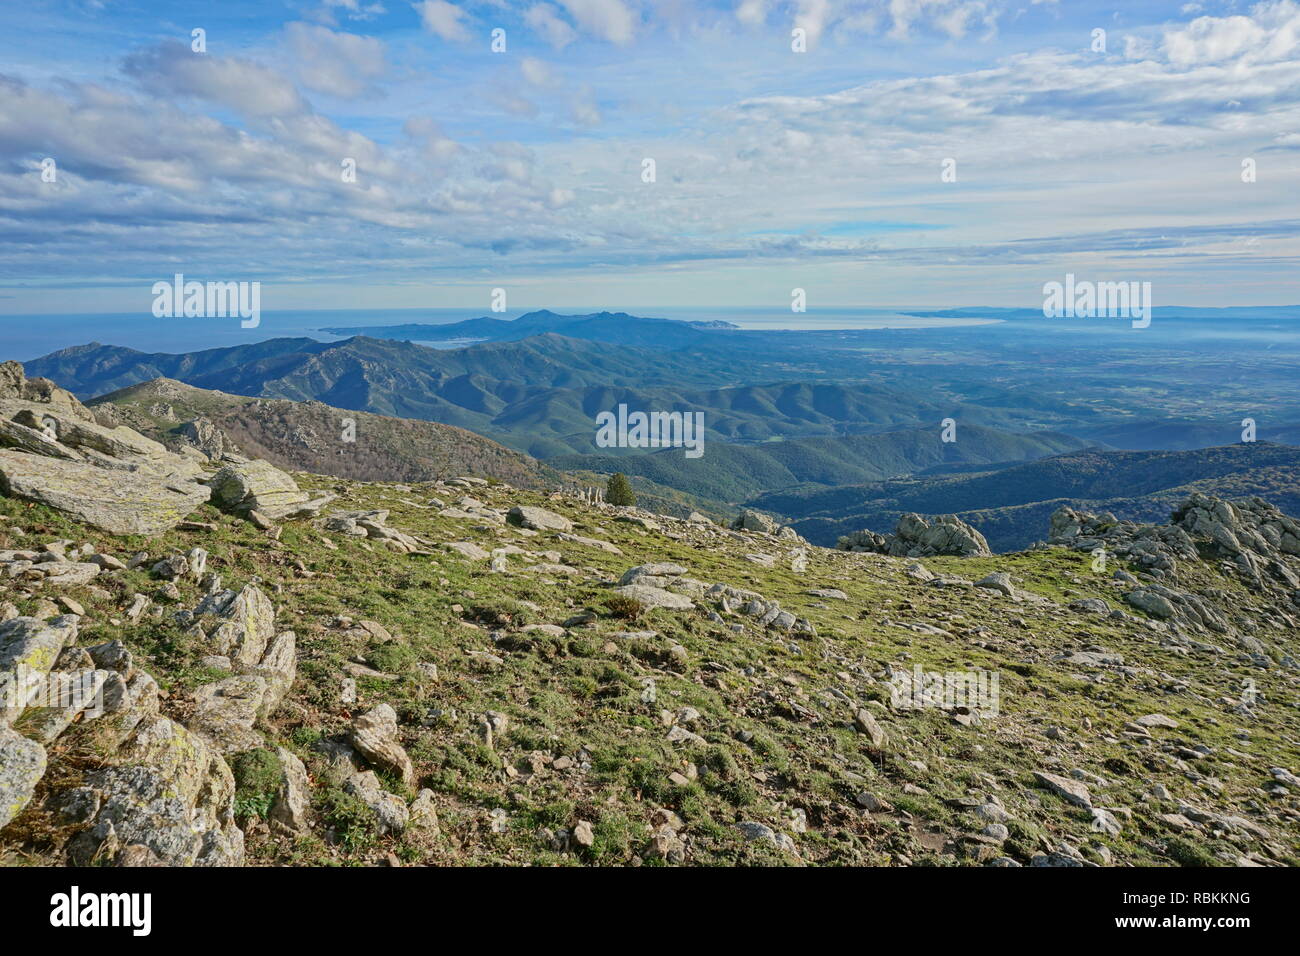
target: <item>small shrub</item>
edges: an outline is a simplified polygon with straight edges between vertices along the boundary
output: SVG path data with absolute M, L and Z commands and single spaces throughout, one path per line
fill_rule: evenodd
M 398 673 L 414 665 L 418 658 L 416 652 L 408 644 L 394 641 L 376 646 L 367 653 L 367 660 L 377 670 L 389 673 Z
M 280 790 L 283 773 L 283 769 L 276 752 L 265 748 L 238 753 L 229 762 L 236 783 L 235 812 L 239 818 L 266 818 Z
M 646 610 L 645 606 L 635 598 L 624 595 L 614 595 L 606 599 L 604 603 L 606 608 L 612 616 L 625 620 L 632 621 L 636 620 L 645 614 Z
M 1174 838 L 1169 840 L 1166 846 L 1169 857 L 1179 865 L 1185 867 L 1216 867 L 1222 865 L 1208 849 L 1179 838 Z
M 516 600 L 509 598 L 498 598 L 478 603 L 470 608 L 468 614 L 471 619 L 481 624 L 491 627 L 518 627 L 532 622 L 533 614 L 527 606 Z

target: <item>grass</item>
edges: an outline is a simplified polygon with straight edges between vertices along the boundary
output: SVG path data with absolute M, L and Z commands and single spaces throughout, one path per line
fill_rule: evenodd
M 254 863 L 366 864 L 391 851 L 410 863 L 512 865 L 626 864 L 642 858 L 658 808 L 678 814 L 691 864 L 966 864 L 984 862 L 978 845 L 952 853 L 922 845 L 921 833 L 943 833 L 953 841 L 984 826 L 954 801 L 996 792 L 1012 814 L 1011 837 L 995 851 L 1023 862 L 1061 841 L 1135 865 L 1223 864 L 1240 845 L 1173 833 L 1148 794 L 1157 782 L 1188 803 L 1250 818 L 1269 828 L 1283 858 L 1299 853 L 1296 827 L 1261 790 L 1270 766 L 1295 767 L 1300 724 L 1281 670 L 1254 668 L 1233 653 L 1210 656 L 1168 643 L 1142 623 L 1066 611 L 1059 606 L 1089 596 L 1123 607 L 1113 578 L 1091 571 L 1091 557 L 1055 548 L 979 559 L 938 558 L 924 562 L 935 573 L 976 580 L 992 570 L 1009 571 L 1018 588 L 1056 604 L 1017 603 L 981 589 L 939 589 L 914 582 L 897 559 L 810 549 L 806 573 L 790 571 L 789 545 L 757 538 L 673 537 L 536 493 L 494 487 L 473 492 L 499 507 L 522 502 L 562 511 L 575 521 L 574 533 L 613 542 L 623 555 L 505 526 L 445 518 L 425 505 L 435 487 L 367 484 L 301 476 L 302 485 L 341 490 L 340 509 L 387 508 L 391 525 L 435 543 L 471 540 L 488 550 L 512 544 L 579 569 L 576 577 L 526 569 L 534 562 L 510 554 L 506 574 L 434 547 L 430 555 L 400 555 L 339 534 L 330 550 L 309 522 L 287 522 L 277 543 L 242 521 L 205 507 L 196 516 L 216 529 L 119 540 L 89 531 L 49 510 L 0 498 L 0 549 L 66 537 L 124 556 L 141 549 L 155 558 L 201 544 L 228 587 L 258 579 L 277 609 L 277 627 L 298 634 L 300 673 L 287 702 L 260 727 L 268 741 L 301 755 L 313 776 L 317 832 L 299 841 L 250 840 Z M 378 834 L 364 805 L 325 780 L 318 739 L 345 731 L 354 715 L 383 701 L 394 707 L 421 786 L 434 790 L 443 836 L 432 842 Z M 66 590 L 88 609 L 79 644 L 121 639 L 177 702 L 201 683 L 225 676 L 201 663 L 208 650 L 164 609 L 131 625 L 122 614 L 135 594 L 154 595 L 159 584 L 138 568 Z M 681 563 L 696 580 L 756 590 L 814 624 L 816 635 L 790 639 L 733 616 L 719 625 L 703 613 L 646 608 L 611 593 L 625 569 L 648 560 Z M 1000 675 L 1001 713 L 979 727 L 963 727 L 939 711 L 890 711 L 886 667 L 941 671 L 990 670 Z M 1116 838 L 1092 832 L 1090 817 L 1033 785 L 1032 771 L 1084 771 L 1108 781 L 1094 792 L 1103 806 L 1131 808 L 1134 817 Z M 233 760 L 241 816 L 265 817 L 273 773 L 265 750 Z M 1093 646 L 1124 655 L 1137 672 L 1084 671 L 1058 663 L 1060 654 Z M 1209 565 L 1186 568 L 1186 588 L 1218 588 L 1245 609 L 1259 600 Z M 741 838 L 734 825 L 751 819 L 794 836 L 799 856 Z M 891 738 L 883 754 L 852 729 L 850 703 L 872 707 Z M 1167 713 L 1181 724 L 1146 744 L 1123 735 L 1126 723 L 1146 713 Z M 359 679 L 357 705 L 341 702 L 342 665 L 355 658 L 398 680 Z M 593 846 L 556 852 L 537 833 L 572 829 L 581 818 L 593 825 Z M 1254 679 L 1264 704 L 1249 724 L 1221 703 Z M 668 742 L 668 723 L 685 707 L 700 713 L 691 728 L 704 742 Z M 1195 742 L 1212 747 L 1190 780 L 1169 751 Z M 486 711 L 505 713 L 510 727 L 488 747 L 475 732 Z M 380 623 L 392 641 L 331 625 L 338 615 Z M 558 637 L 523 626 L 562 623 L 585 609 L 596 617 Z M 868 814 L 855 800 L 865 790 L 890 803 L 894 810 Z M 1262 636 L 1280 648 L 1294 640 L 1259 615 Z M 198 602 L 197 583 L 178 581 L 185 608 Z M 760 549 L 778 557 L 770 570 L 743 558 Z M 842 589 L 848 601 L 811 597 L 817 587 Z M 13 597 L 19 611 L 35 609 L 38 593 Z M 808 833 L 795 834 L 791 822 L 796 808 L 808 819 Z M 507 812 L 506 832 L 493 832 L 492 810 Z M 910 623 L 942 628 L 947 637 L 908 629 Z M 418 666 L 436 664 L 436 681 Z

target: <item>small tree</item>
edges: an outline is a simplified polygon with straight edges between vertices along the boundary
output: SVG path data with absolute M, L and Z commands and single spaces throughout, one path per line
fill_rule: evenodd
M 615 473 L 609 478 L 606 491 L 606 501 L 617 506 L 634 506 L 637 501 L 636 496 L 627 477 L 621 473 Z

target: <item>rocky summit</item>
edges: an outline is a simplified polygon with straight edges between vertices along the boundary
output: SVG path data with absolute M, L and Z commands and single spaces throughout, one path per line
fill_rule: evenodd
M 1300 680 L 1300 526 L 1263 501 L 1191 496 L 1157 526 L 1061 507 L 1035 548 L 996 556 L 961 519 L 905 516 L 892 536 L 857 535 L 834 550 L 815 546 L 758 512 L 722 524 L 604 504 L 597 496 L 523 489 L 477 475 L 401 485 L 286 473 L 209 441 L 177 454 L 124 427 L 106 427 L 66 392 L 4 368 L 0 503 L 0 858 L 11 864 L 218 866 L 360 864 L 1064 866 L 1229 865 L 1269 867 L 1300 864 L 1300 714 L 1295 707 Z

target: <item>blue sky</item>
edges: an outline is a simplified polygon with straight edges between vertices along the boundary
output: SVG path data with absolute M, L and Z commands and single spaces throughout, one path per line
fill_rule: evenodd
M 1072 272 L 1084 279 L 1152 281 L 1156 306 L 1300 303 L 1300 5 L 1294 2 L 1104 4 L 1023 0 L 797 0 L 793 3 L 602 0 L 146 2 L 142 0 L 32 0 L 0 11 L 0 313 L 148 311 L 152 283 L 182 271 L 188 278 L 263 282 L 263 308 L 487 307 L 492 288 L 506 288 L 510 307 L 782 307 L 795 287 L 806 289 L 809 307 L 1041 305 L 1043 284 Z M 193 29 L 205 30 L 206 52 L 192 50 Z M 956 182 L 941 180 L 944 160 L 955 160 Z M 806 35 L 806 52 L 791 50 L 793 29 Z M 491 50 L 493 30 L 504 30 L 505 52 Z M 56 181 L 42 179 L 44 159 L 55 160 Z M 346 159 L 356 161 L 355 183 L 340 175 Z M 655 181 L 643 182 L 644 160 L 655 160 Z M 1245 160 L 1254 162 L 1255 182 L 1241 181 Z

